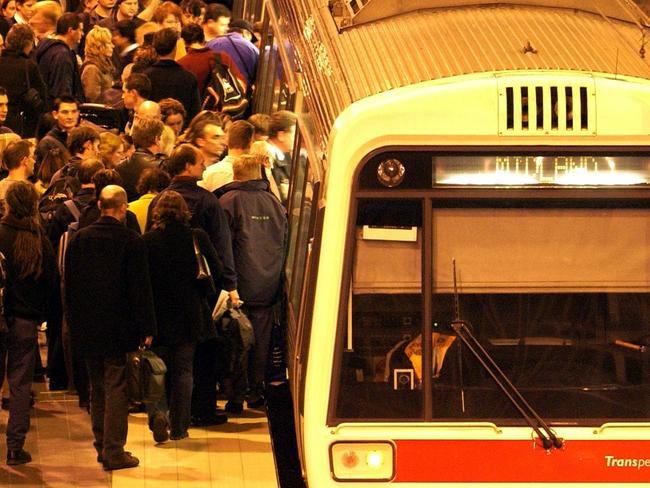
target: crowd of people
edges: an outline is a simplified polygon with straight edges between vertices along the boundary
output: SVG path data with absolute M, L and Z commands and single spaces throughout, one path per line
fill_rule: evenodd
M 46 322 L 48 347 L 47 372 L 49 389 L 76 391 L 80 406 L 89 410 L 98 462 L 107 470 L 135 467 L 140 462 L 125 449 L 129 411 L 135 408 L 127 393 L 126 369 L 127 353 L 149 346 L 167 363 L 166 392 L 158 402 L 144 405 L 155 442 L 188 438 L 188 427 L 227 423 L 227 415 L 263 406 L 272 328 L 281 286 L 287 236 L 286 203 L 297 117 L 289 111 L 251 114 L 259 51 L 257 30 L 245 20 L 233 20 L 225 2 L 205 4 L 202 0 L 165 1 L 107 0 L 64 1 L 2 0 L 0 31 L 5 45 L 0 57 L 0 150 L 2 157 L 0 240 L 0 264 L 7 277 L 0 297 L 8 327 L 0 329 L 0 378 L 8 382 L 7 464 L 16 465 L 32 461 L 24 446 L 29 424 L 32 383 L 39 360 L 36 331 Z M 212 311 L 220 294 L 250 319 L 255 337 L 254 346 L 228 367 Z M 235 118 L 221 109 L 213 86 L 215 65 L 224 66 L 237 78 L 249 103 Z M 112 124 L 99 124 L 81 116 L 89 101 L 111 114 Z M 202 262 L 208 265 L 215 287 L 198 278 Z M 218 390 L 228 398 L 224 410 L 217 408 Z

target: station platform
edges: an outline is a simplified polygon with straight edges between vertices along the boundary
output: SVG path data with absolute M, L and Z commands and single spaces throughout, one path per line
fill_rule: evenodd
M 0 487 L 41 488 L 104 487 L 121 488 L 274 488 L 278 486 L 265 410 L 246 409 L 241 415 L 230 415 L 228 424 L 212 427 L 190 428 L 187 439 L 156 444 L 148 428 L 146 414 L 141 413 L 129 415 L 129 429 L 126 449 L 141 460 L 137 468 L 106 472 L 96 460 L 89 414 L 78 406 L 78 397 L 64 392 L 48 392 L 44 383 L 35 383 L 36 401 L 31 413 L 31 426 L 24 448 L 32 454 L 33 462 L 18 466 L 6 466 L 6 441 L 4 435 L 0 435 Z M 0 434 L 5 434 L 8 412 L 3 409 L 0 414 Z

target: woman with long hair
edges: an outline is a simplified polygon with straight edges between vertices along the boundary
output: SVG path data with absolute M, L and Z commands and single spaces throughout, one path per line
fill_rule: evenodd
M 190 224 L 190 213 L 184 198 L 175 191 L 167 190 L 162 193 L 153 210 L 152 230 L 143 236 L 148 249 L 150 275 L 154 296 L 158 334 L 154 341 L 154 349 L 163 359 L 168 367 L 166 381 L 167 393 L 156 406 L 148 406 L 150 423 L 156 442 L 162 442 L 170 436 L 174 441 L 188 437 L 193 379 L 193 361 L 196 344 L 214 336 L 211 312 L 207 293 L 197 282 L 198 265 L 194 241 L 207 261 L 218 288 L 222 265 L 207 234 L 201 229 L 191 229 Z
M 54 318 L 60 311 L 58 275 L 55 255 L 51 244 L 41 229 L 38 210 L 38 194 L 31 183 L 19 181 L 10 185 L 5 198 L 5 215 L 0 221 L 0 249 L 6 260 L 7 275 L 4 298 L 4 315 L 9 329 L 4 334 L 7 356 L 7 371 L 11 398 L 8 423 L 6 431 L 7 443 L 7 464 L 14 465 L 31 462 L 31 455 L 23 449 L 30 422 L 30 394 L 37 349 L 37 328 L 43 321 Z
M 24 24 L 15 24 L 10 30 L 5 39 L 5 48 L 0 56 L 0 85 L 6 89 L 9 101 L 7 118 L 5 124 L 15 132 L 26 138 L 34 137 L 38 120 L 45 107 L 44 102 L 46 98 L 46 87 L 37 65 L 30 57 L 35 41 L 35 36 L 31 28 Z M 30 103 L 26 98 L 29 88 L 36 90 L 39 95 L 40 103 Z M 32 102 L 38 102 L 39 100 L 32 99 Z
M 84 62 L 81 68 L 81 80 L 86 100 L 92 103 L 97 101 L 104 92 L 112 86 L 115 75 L 115 69 L 112 62 L 113 46 L 111 33 L 108 29 L 95 25 L 86 36 L 85 45 L 85 57 Z

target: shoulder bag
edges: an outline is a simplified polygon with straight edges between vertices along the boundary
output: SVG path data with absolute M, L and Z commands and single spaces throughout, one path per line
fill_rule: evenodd
M 216 295 L 216 287 L 207 261 L 205 257 L 202 253 L 195 233 L 193 231 L 193 244 L 198 270 L 196 278 L 197 282 L 200 286 L 201 290 L 205 292 L 208 295 Z

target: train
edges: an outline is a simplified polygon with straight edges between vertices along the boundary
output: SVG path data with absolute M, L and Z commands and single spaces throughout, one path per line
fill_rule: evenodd
M 648 15 L 629 0 L 412 0 L 269 0 L 244 2 L 241 16 L 264 20 L 255 102 L 257 111 L 293 110 L 298 117 L 288 209 L 290 228 L 285 284 L 288 377 L 301 476 L 309 487 L 418 486 L 567 486 L 647 486 L 650 480 L 650 72 Z

